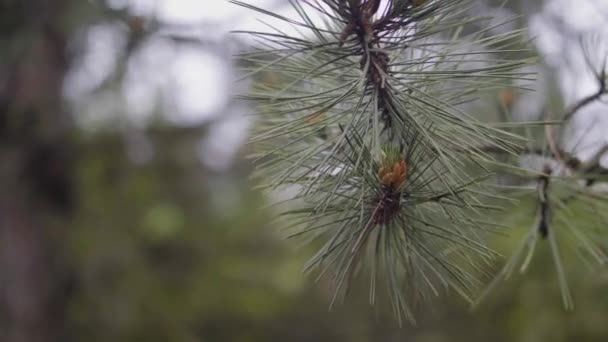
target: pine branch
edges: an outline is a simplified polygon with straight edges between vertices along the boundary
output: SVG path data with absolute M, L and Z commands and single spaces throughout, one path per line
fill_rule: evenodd
M 288 188 L 296 193 L 281 214 L 298 223 L 290 225 L 289 236 L 324 240 L 324 245 L 306 265 L 306 269 L 331 278 L 335 288 L 334 301 L 342 299 L 360 272 L 371 271 L 370 302 L 375 302 L 377 280 L 384 280 L 396 315 L 413 321 L 413 305 L 423 299 L 440 294 L 440 288 L 451 288 L 470 302 L 474 289 L 482 285 L 477 277 L 496 255 L 487 245 L 485 236 L 496 229 L 482 223 L 481 217 L 496 207 L 488 203 L 488 198 L 496 198 L 481 191 L 481 185 L 491 177 L 483 163 L 493 162 L 478 145 L 511 153 L 519 148 L 517 135 L 478 122 L 459 107 L 464 98 L 476 93 L 488 82 L 494 85 L 507 84 L 521 75 L 515 71 L 528 60 L 492 60 L 501 49 L 512 49 L 512 41 L 520 38 L 521 31 L 493 36 L 482 30 L 463 36 L 464 27 L 482 19 L 470 18 L 466 2 L 459 0 L 433 1 L 388 1 L 386 10 L 379 11 L 380 2 L 376 0 L 289 1 L 299 18 L 290 18 L 238 1 L 233 2 L 267 16 L 271 20 L 291 26 L 298 33 L 290 33 L 269 23 L 269 32 L 248 32 L 258 41 L 251 51 L 241 55 L 245 76 L 257 78 L 251 91 L 242 97 L 255 103 L 260 119 L 252 140 L 256 150 L 257 177 L 271 189 Z M 483 66 L 473 65 L 469 60 L 487 53 Z M 321 16 L 322 21 L 312 17 L 312 13 Z
M 559 146 L 558 142 L 564 139 L 554 139 L 552 126 L 547 123 L 544 126 L 544 148 L 524 148 L 515 155 L 535 155 L 551 158 L 555 168 L 549 162 L 545 162 L 542 170 L 536 178 L 537 192 L 536 200 L 538 208 L 534 224 L 530 232 L 508 262 L 487 289 L 482 294 L 479 300 L 487 295 L 491 288 L 495 287 L 499 280 L 508 278 L 519 263 L 522 274 L 527 269 L 532 259 L 538 235 L 544 240 L 548 238 L 557 273 L 565 309 L 573 309 L 573 303 L 560 253 L 556 232 L 562 228 L 566 228 L 565 233 L 569 233 L 570 239 L 561 238 L 562 242 L 570 242 L 574 244 L 579 255 L 584 256 L 583 251 L 601 265 L 608 260 L 601 247 L 601 242 L 591 237 L 589 232 L 585 232 L 583 227 L 576 227 L 571 223 L 572 211 L 571 206 L 576 205 L 575 201 L 585 201 L 585 210 L 589 210 L 589 215 L 600 219 L 601 223 L 595 221 L 596 227 L 604 226 L 608 220 L 606 216 L 600 214 L 608 203 L 608 198 L 593 192 L 590 188 L 600 176 L 608 175 L 608 169 L 600 164 L 601 159 L 608 151 L 608 145 L 603 146 L 589 161 L 583 162 L 572 153 Z M 595 75 L 599 84 L 598 91 L 580 100 L 563 114 L 565 124 L 585 107 L 599 100 L 607 93 L 605 69 Z M 559 168 L 567 170 L 568 177 L 562 177 L 555 172 Z M 488 153 L 505 153 L 488 148 Z M 567 193 L 564 197 L 556 187 Z M 584 180 L 583 186 L 577 181 Z

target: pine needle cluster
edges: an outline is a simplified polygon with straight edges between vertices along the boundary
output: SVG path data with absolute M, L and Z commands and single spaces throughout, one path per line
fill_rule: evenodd
M 342 298 L 355 277 L 366 274 L 369 278 L 370 303 L 376 302 L 377 284 L 383 284 L 398 318 L 414 321 L 414 305 L 449 288 L 471 301 L 496 253 L 487 246 L 486 237 L 500 227 L 487 221 L 487 211 L 501 209 L 492 205 L 498 197 L 483 185 L 493 175 L 487 168 L 495 162 L 488 150 L 515 154 L 521 141 L 517 136 L 476 120 L 464 110 L 483 91 L 502 89 L 523 74 L 517 71 L 529 60 L 507 57 L 517 51 L 523 33 L 519 31 L 493 35 L 482 18 L 470 17 L 469 2 L 458 0 L 300 0 L 291 0 L 290 5 L 299 18 L 295 19 L 239 1 L 233 2 L 267 16 L 268 31 L 244 32 L 256 41 L 252 50 L 239 56 L 247 77 L 255 76 L 251 92 L 243 97 L 253 102 L 259 117 L 252 140 L 258 180 L 269 189 L 287 189 L 292 194 L 280 213 L 289 219 L 285 228 L 290 237 L 298 237 L 322 246 L 304 268 L 331 279 L 335 287 L 335 300 Z M 290 32 L 277 26 L 277 22 L 289 25 Z

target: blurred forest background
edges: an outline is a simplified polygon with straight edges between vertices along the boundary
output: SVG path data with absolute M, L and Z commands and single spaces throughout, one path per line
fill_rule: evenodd
M 230 83 L 238 73 L 230 56 L 248 48 L 246 38 L 228 35 L 229 29 L 255 29 L 260 25 L 251 14 L 222 0 L 0 0 L 0 341 L 21 342 L 56 341 L 416 341 L 608 341 L 608 279 L 574 263 L 567 269 L 577 309 L 564 312 L 548 248 L 542 249 L 529 274 L 510 281 L 493 293 L 477 312 L 470 312 L 464 302 L 445 296 L 437 300 L 432 311 L 420 311 L 418 325 L 399 327 L 386 304 L 370 308 L 365 290 L 354 290 L 347 303 L 328 311 L 332 290 L 300 272 L 310 251 L 283 240 L 273 223 L 273 212 L 263 209 L 265 195 L 252 190 L 246 142 L 248 129 L 255 124 L 246 105 L 232 96 L 247 87 Z M 575 41 L 583 34 L 606 34 L 608 6 L 604 0 L 507 1 L 479 1 L 471 10 L 502 20 L 521 15 L 508 25 L 529 28 L 542 62 L 529 68 L 538 74 L 537 91 L 513 95 L 512 109 L 515 119 L 538 119 L 545 105 L 562 106 L 574 103 L 596 86 Z M 511 237 L 497 239 L 495 248 L 508 254 L 533 218 L 533 205 L 528 212 L 507 212 L 492 219 L 513 224 L 516 229 Z M 592 104 L 577 118 L 582 124 L 595 123 L 585 138 L 608 141 L 607 104 Z M 282 0 L 250 2 L 288 12 Z M 598 44 L 597 51 L 608 51 Z

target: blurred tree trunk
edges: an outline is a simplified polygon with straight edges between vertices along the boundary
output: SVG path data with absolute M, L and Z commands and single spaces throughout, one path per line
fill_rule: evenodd
M 62 105 L 62 81 L 67 68 L 65 18 L 67 0 L 10 0 L 0 2 L 0 334 L 2 341 L 21 342 L 64 341 L 61 331 L 64 302 L 58 295 L 58 281 L 61 277 L 56 261 L 57 249 L 53 247 L 53 228 L 68 215 L 72 205 L 69 157 L 69 136 L 70 120 Z

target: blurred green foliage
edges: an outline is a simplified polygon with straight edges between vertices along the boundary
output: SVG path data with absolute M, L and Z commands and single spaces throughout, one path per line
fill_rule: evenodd
M 548 244 L 542 243 L 528 275 L 504 283 L 473 313 L 460 301 L 447 294 L 437 300 L 433 312 L 419 312 L 419 325 L 398 327 L 386 302 L 374 308 L 367 305 L 366 279 L 360 279 L 361 288 L 353 289 L 348 301 L 328 311 L 332 293 L 330 286 L 301 274 L 300 270 L 310 251 L 283 240 L 272 223 L 272 213 L 262 209 L 264 197 L 252 191 L 245 172 L 210 173 L 194 159 L 182 158 L 189 142 L 176 143 L 159 138 L 154 141 L 157 151 L 155 158 L 144 164 L 135 164 L 128 159 L 119 137 L 109 134 L 102 137 L 93 135 L 82 141 L 82 156 L 78 168 L 79 208 L 69 230 L 62 236 L 66 258 L 76 279 L 70 302 L 69 329 L 78 340 L 95 341 L 421 341 L 605 341 L 608 331 L 603 319 L 608 314 L 606 280 L 593 277 L 577 263 L 570 263 L 569 273 L 577 310 L 570 312 L 563 311 Z M 510 211 L 495 220 L 518 227 L 520 233 L 508 238 L 497 238 L 497 248 L 507 254 L 532 223 L 532 213 Z

